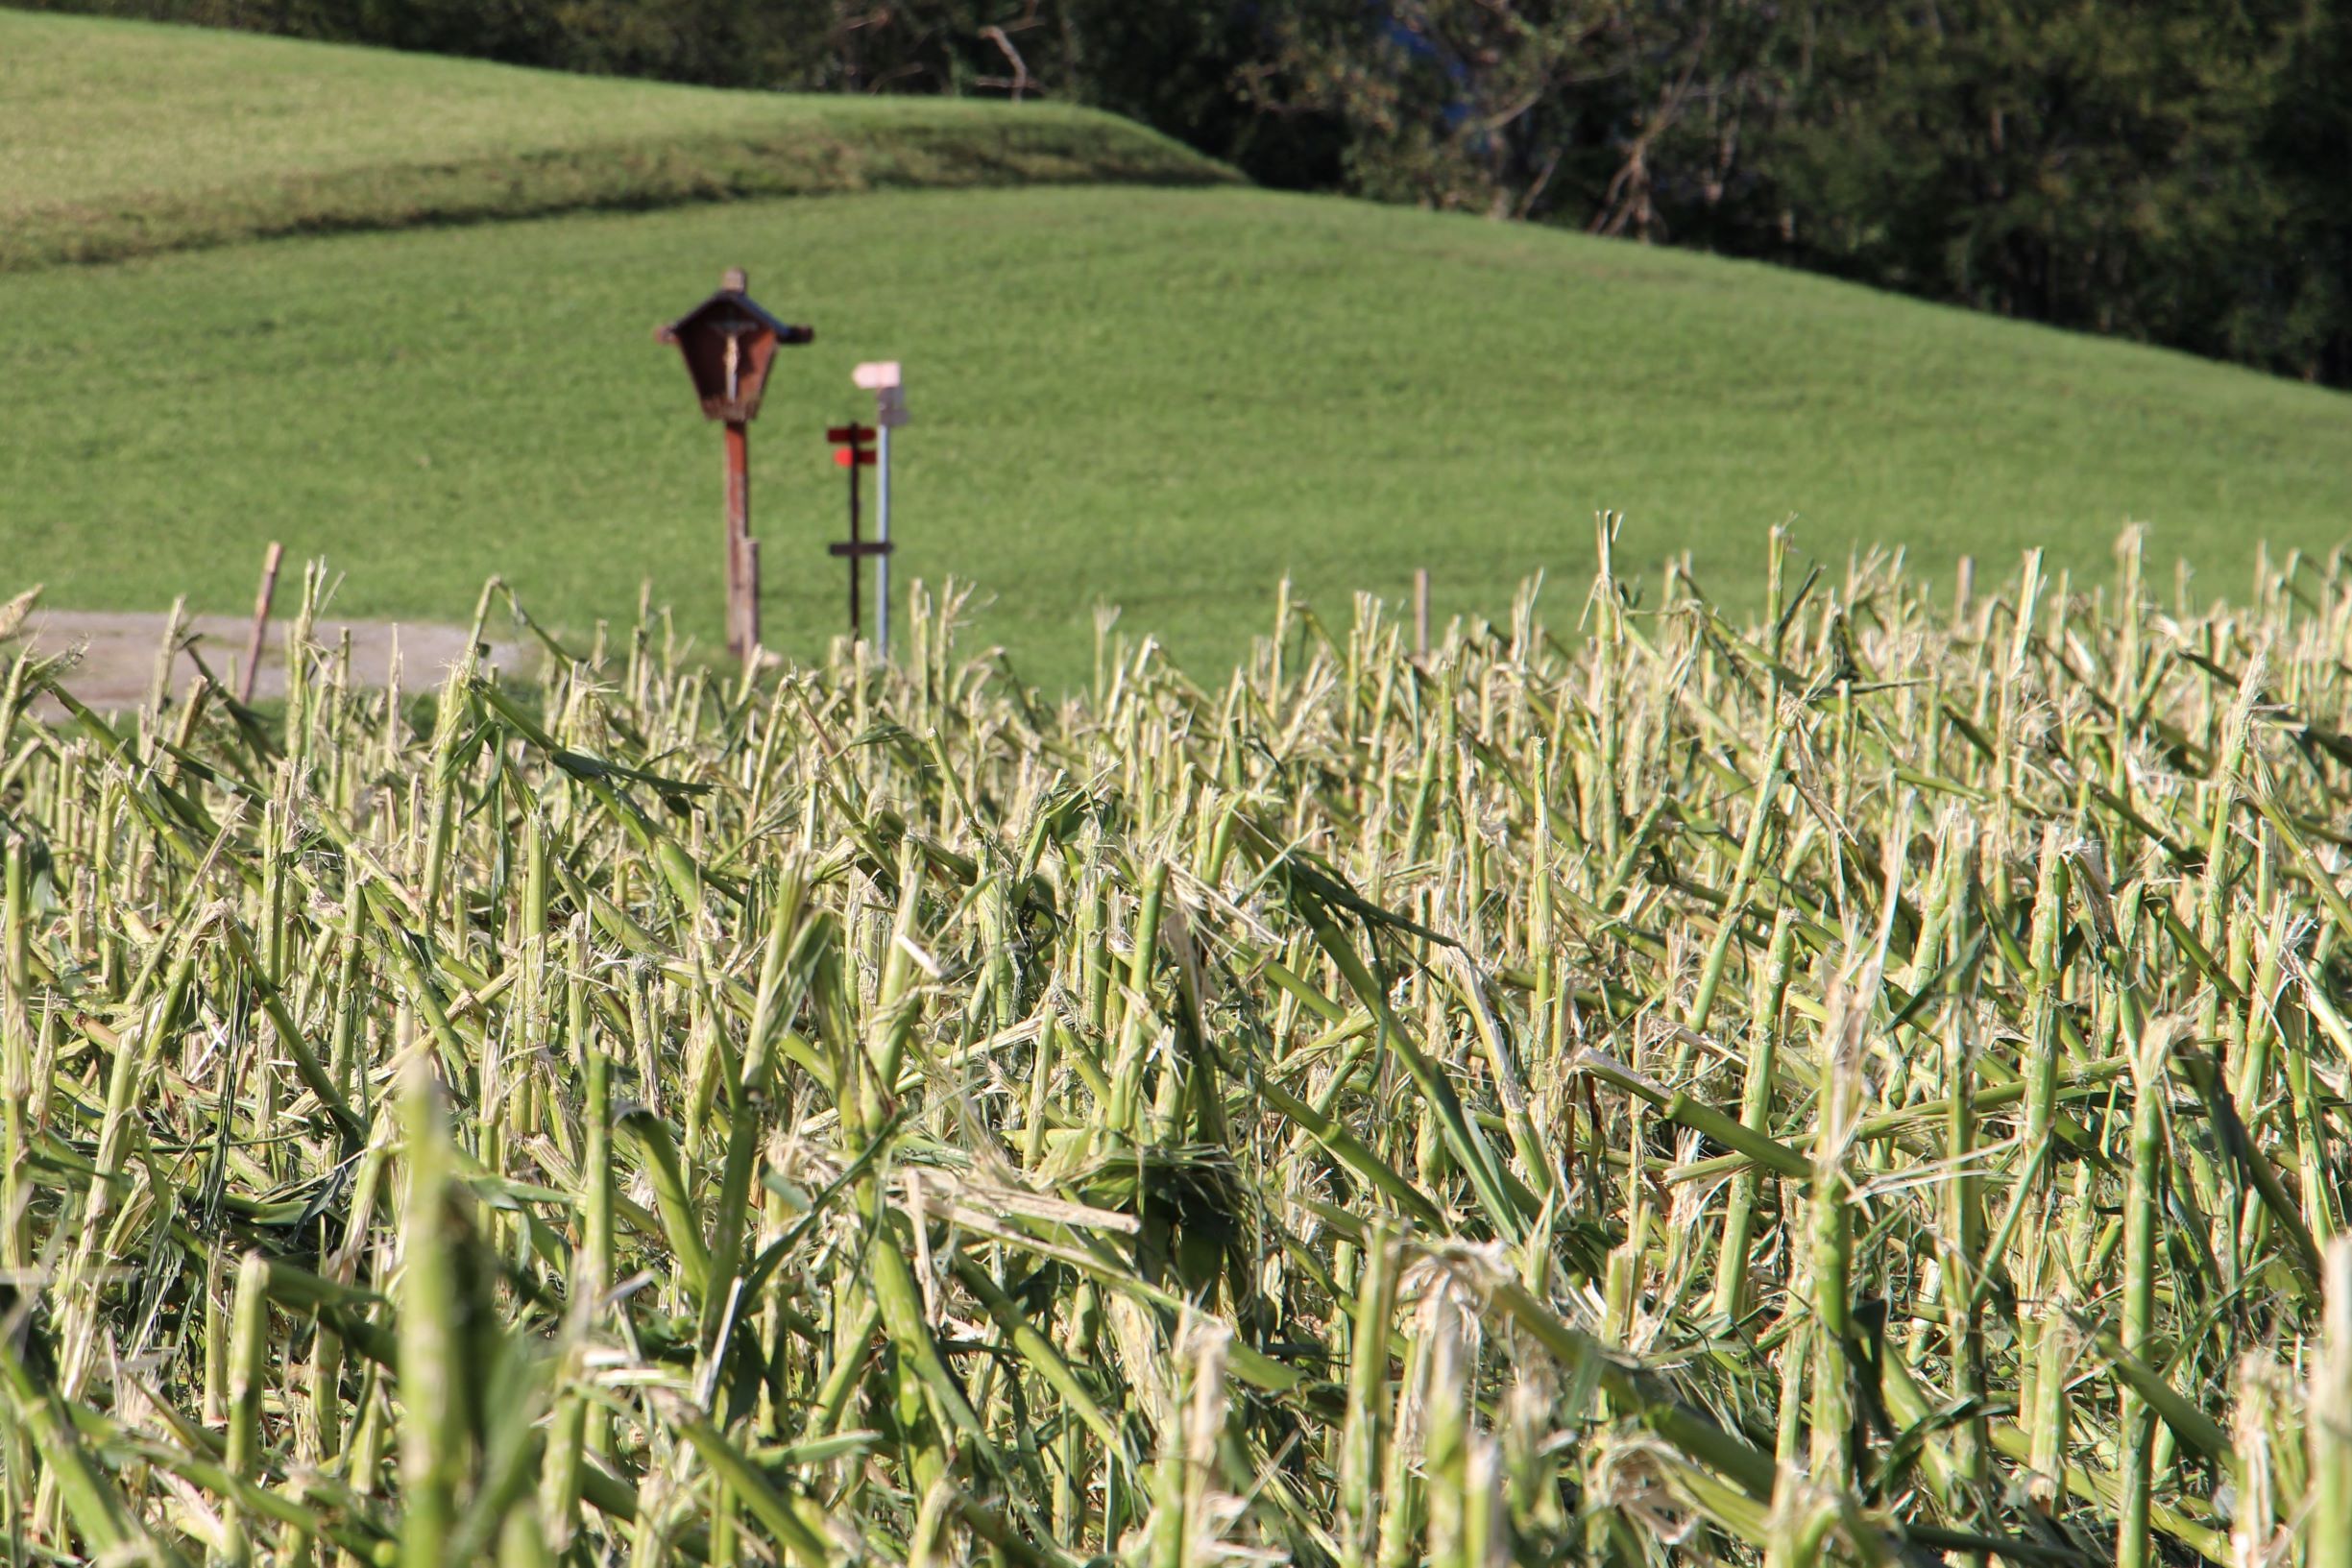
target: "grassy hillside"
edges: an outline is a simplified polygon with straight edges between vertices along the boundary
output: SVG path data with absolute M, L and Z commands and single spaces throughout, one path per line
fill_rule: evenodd
M 1651 563 L 1688 547 L 1710 589 L 1739 599 L 1761 530 L 1794 513 L 1802 544 L 1834 560 L 1857 540 L 1904 544 L 1925 570 L 2048 543 L 2060 563 L 2098 567 L 2126 518 L 2150 522 L 2158 556 L 2187 555 L 2217 590 L 2241 588 L 2256 542 L 2326 549 L 2352 522 L 2352 399 L 2160 352 L 1945 311 L 1795 274 L 1465 219 L 1242 190 L 1072 189 L 888 194 L 282 243 L 12 277 L 0 342 L 0 561 L 63 604 L 137 609 L 187 591 L 206 608 L 239 609 L 267 539 L 353 569 L 344 611 L 444 615 L 496 570 L 569 619 L 626 612 L 649 574 L 706 635 L 717 624 L 717 441 L 650 328 L 742 262 L 764 302 L 820 332 L 784 363 L 753 437 L 756 527 L 767 542 L 768 627 L 800 653 L 841 626 L 840 496 L 820 428 L 864 405 L 846 375 L 860 358 L 903 356 L 917 420 L 899 447 L 904 574 L 974 579 L 996 599 L 988 628 L 1047 672 L 1080 669 L 1102 598 L 1198 659 L 1228 654 L 1265 621 L 1279 572 L 1328 597 L 1433 570 L 1441 609 L 1500 608 L 1524 573 L 1587 567 L 1593 509 L 1625 509 L 1627 557 Z
M 310 229 L 384 228 L 601 207 L 642 208 L 705 200 L 894 186 L 1120 181 L 1192 181 L 1230 179 L 1229 171 L 1126 120 L 1064 108 L 725 92 L 522 70 L 477 62 L 213 32 L 0 11 L 0 269 L 76 259 L 96 259 Z

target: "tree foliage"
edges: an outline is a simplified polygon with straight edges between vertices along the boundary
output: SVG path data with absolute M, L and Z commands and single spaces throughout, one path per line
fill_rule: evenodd
M 1774 259 L 1982 309 L 2179 347 L 2341 385 L 2352 378 L 2352 0 L 39 0 L 52 4 L 730 86 L 1059 98 L 1129 114 L 1282 187 L 1335 190 Z

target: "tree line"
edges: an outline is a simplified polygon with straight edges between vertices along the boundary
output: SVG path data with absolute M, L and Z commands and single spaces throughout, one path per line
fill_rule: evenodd
M 1337 191 L 1773 260 L 2001 314 L 2158 343 L 2344 387 L 2352 374 L 2352 0 L 37 0 L 34 3 L 726 86 L 1045 98 L 1103 108 L 1143 121 L 1278 187 Z

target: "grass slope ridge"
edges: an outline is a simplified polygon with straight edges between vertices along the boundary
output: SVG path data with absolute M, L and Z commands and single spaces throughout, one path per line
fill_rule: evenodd
M 1204 183 L 1233 179 L 1224 167 L 1128 120 L 1064 106 L 850 99 L 719 91 L 524 70 L 479 62 L 223 33 L 0 11 L 0 270 L 93 261 L 289 234 L 898 187 L 1081 182 Z

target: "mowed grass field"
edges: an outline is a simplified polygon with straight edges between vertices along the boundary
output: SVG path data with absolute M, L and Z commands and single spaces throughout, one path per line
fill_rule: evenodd
M 1926 572 L 2049 545 L 2053 567 L 2100 567 L 2125 519 L 2149 522 L 2154 555 L 2193 563 L 2199 591 L 2242 590 L 2258 543 L 2324 551 L 2352 524 L 2352 398 L 2170 354 L 1956 313 L 1772 269 L 1454 217 L 1233 188 L 1152 186 L 877 192 L 298 239 L 0 276 L 0 563 L 63 606 L 241 608 L 266 541 L 351 570 L 341 612 L 452 617 L 494 571 L 570 625 L 629 613 L 647 577 L 699 636 L 718 626 L 718 444 L 652 328 L 744 264 L 763 303 L 819 333 L 782 364 L 753 439 L 755 526 L 764 542 L 770 638 L 803 656 L 844 626 L 840 486 L 821 428 L 870 405 L 847 378 L 859 359 L 905 360 L 916 421 L 899 445 L 900 582 L 961 577 L 982 590 L 985 631 L 1049 683 L 1087 667 L 1098 603 L 1196 662 L 1229 656 L 1268 621 L 1281 574 L 1325 602 L 1432 571 L 1439 612 L 1499 612 L 1526 574 L 1587 568 L 1594 510 L 1624 511 L 1623 562 L 1647 567 L 1686 549 L 1711 591 L 1742 603 L 1763 529 L 1793 515 L 1800 546 L 1834 564 L 1860 541 L 1903 547 Z M 368 74 L 462 81 L 488 67 L 307 47 L 352 75 L 340 96 L 285 99 L 287 159 L 335 142 L 348 119 L 397 159 L 399 116 L 363 104 Z M 87 162 L 127 189 L 174 172 L 123 173 L 166 126 L 93 133 Z M 546 97 L 672 103 L 669 89 L 495 71 Z M 0 207 L 72 191 L 71 169 L 10 156 Z M 148 72 L 181 84 L 190 136 L 217 134 L 221 115 L 159 56 L 122 65 L 125 100 Z M 104 34 L 205 56 L 292 47 L 211 35 L 132 28 Z M 623 120 L 545 107 L 580 137 L 621 133 Z M 679 93 L 677 104 L 784 106 L 755 95 Z M 90 26 L 0 14 L 0 34 Z M 10 137 L 37 117 L 5 93 Z M 409 119 L 419 138 L 453 122 Z

